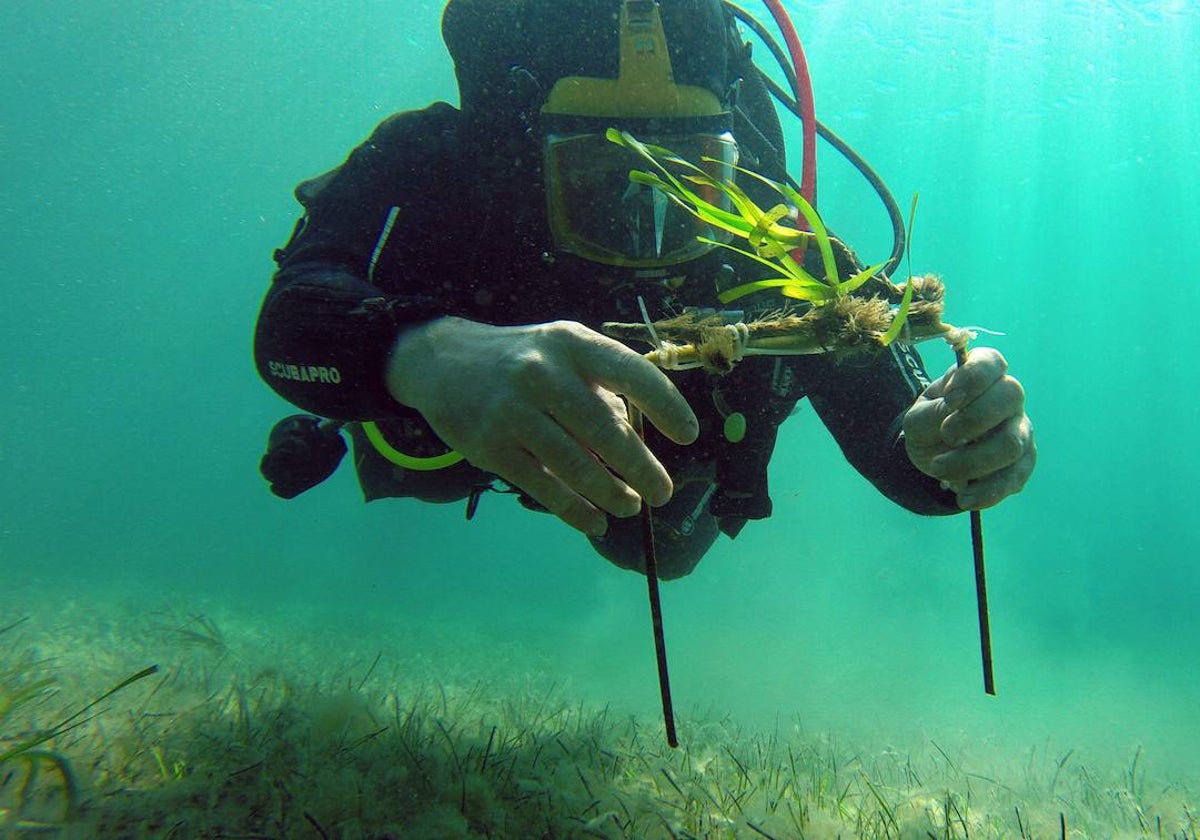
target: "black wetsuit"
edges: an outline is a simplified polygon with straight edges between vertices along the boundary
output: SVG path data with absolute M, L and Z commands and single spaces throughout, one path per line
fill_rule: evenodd
M 639 295 L 655 319 L 678 313 L 685 306 L 721 308 L 715 290 L 756 277 L 723 249 L 649 278 L 555 254 L 547 227 L 539 162 L 527 137 L 479 145 L 456 109 L 441 103 L 387 119 L 337 170 L 301 186 L 296 193 L 308 210 L 288 244 L 276 254 L 279 267 L 260 313 L 254 350 L 260 375 L 285 399 L 320 416 L 355 421 L 376 420 L 404 443 L 396 448 L 418 455 L 436 451 L 440 444 L 417 413 L 392 401 L 385 388 L 385 361 L 399 327 L 446 313 L 501 326 L 569 319 L 598 330 L 604 321 L 640 321 Z M 701 438 L 690 447 L 678 447 L 648 429 L 648 443 L 672 474 L 678 489 L 670 504 L 656 512 L 659 570 L 667 579 L 690 572 L 721 530 L 734 536 L 747 521 L 771 515 L 766 469 L 779 425 L 806 395 L 853 465 L 885 495 L 912 511 L 929 515 L 957 512 L 952 496 L 912 466 L 898 440 L 899 420 L 927 380 L 919 358 L 907 347 L 895 346 L 837 361 L 825 356 L 747 358 L 726 377 L 695 370 L 670 374 L 701 420 Z M 464 499 L 493 479 L 465 462 L 431 474 L 404 470 L 382 459 L 353 424 L 356 462 L 366 497 L 410 496 L 438 502 Z M 613 519 L 607 536 L 592 541 L 598 551 L 623 568 L 642 568 L 639 522 Z M 748 419 L 745 439 L 731 444 L 723 434 L 724 416 L 738 411 Z M 778 307 L 778 295 L 770 292 L 762 306 Z

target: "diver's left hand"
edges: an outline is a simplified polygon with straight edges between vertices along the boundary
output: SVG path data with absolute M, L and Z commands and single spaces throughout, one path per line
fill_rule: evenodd
M 985 509 L 1020 491 L 1028 481 L 1037 459 L 1032 425 L 1024 410 L 1024 390 L 1018 381 L 1007 373 L 1007 362 L 999 352 L 990 348 L 971 349 L 965 365 L 951 367 L 941 378 L 929 385 L 907 412 L 903 424 L 906 451 L 914 466 L 955 492 L 958 505 L 964 509 Z

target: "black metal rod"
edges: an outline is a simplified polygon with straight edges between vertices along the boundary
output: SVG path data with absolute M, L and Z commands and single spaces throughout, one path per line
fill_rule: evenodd
M 978 616 L 981 646 L 983 674 L 985 691 L 988 695 L 995 695 L 989 614 L 984 559 L 984 553 L 981 512 L 972 509 L 970 517 L 976 588 Z
M 989 613 L 986 580 L 981 511 L 971 510 L 970 521 L 974 567 L 983 674 L 985 694 L 996 695 L 994 680 Z M 959 367 L 967 362 L 967 350 L 964 346 L 956 348 L 956 360 Z
M 644 562 L 648 591 L 666 738 L 670 748 L 678 747 L 670 685 L 660 598 L 653 530 L 653 516 L 650 506 L 643 500 L 641 510 Z M 641 412 L 631 406 L 632 421 L 640 437 L 645 437 Z
M 650 606 L 666 738 L 669 745 L 673 748 L 678 747 L 671 694 L 657 572 L 654 546 L 652 514 L 648 505 L 643 502 L 642 513 L 644 552 Z

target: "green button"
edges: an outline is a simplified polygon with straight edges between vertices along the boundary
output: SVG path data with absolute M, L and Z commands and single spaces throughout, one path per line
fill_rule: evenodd
M 731 443 L 738 443 L 744 439 L 747 428 L 747 422 L 745 416 L 739 412 L 734 412 L 725 417 L 723 432 L 725 439 Z

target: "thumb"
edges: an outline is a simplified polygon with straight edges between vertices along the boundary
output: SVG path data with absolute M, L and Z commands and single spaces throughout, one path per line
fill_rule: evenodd
M 954 411 L 947 403 L 945 398 L 946 390 L 955 369 L 952 368 L 941 377 L 926 387 L 906 414 L 903 422 L 904 434 L 909 447 L 937 447 L 942 443 L 941 428 L 944 421 Z

